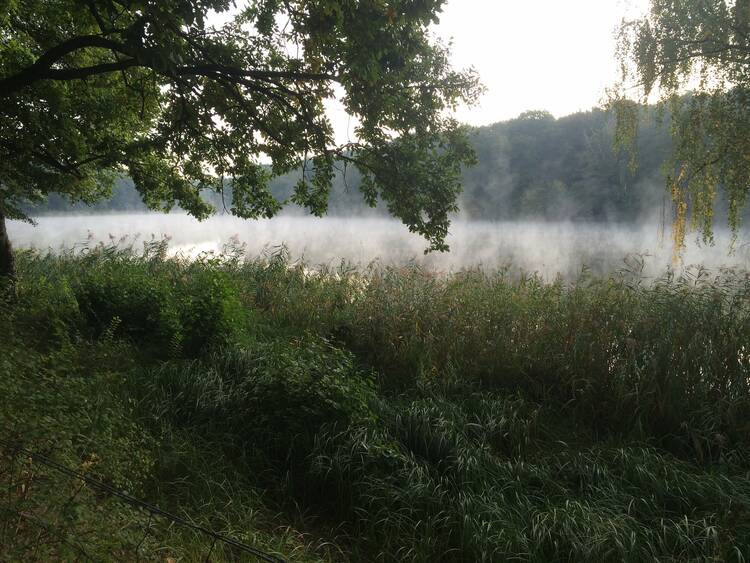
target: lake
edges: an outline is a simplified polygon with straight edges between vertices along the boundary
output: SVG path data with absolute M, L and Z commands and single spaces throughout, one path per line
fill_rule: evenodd
M 170 252 L 193 256 L 203 252 L 219 252 L 230 240 L 244 244 L 250 257 L 273 251 L 284 243 L 293 259 L 304 259 L 310 266 L 324 263 L 336 265 L 342 260 L 365 266 L 374 260 L 389 264 L 400 264 L 416 260 L 430 268 L 445 271 L 480 265 L 491 268 L 507 266 L 517 271 L 538 272 L 549 280 L 559 273 L 568 278 L 576 277 L 585 264 L 595 274 L 603 275 L 627 267 L 625 260 L 635 254 L 646 254 L 646 275 L 663 273 L 672 263 L 672 247 L 668 225 L 662 238 L 658 224 L 631 225 L 589 224 L 522 221 L 504 222 L 454 221 L 448 241 L 451 252 L 424 255 L 425 241 L 396 220 L 380 218 L 326 218 L 283 216 L 268 220 L 247 221 L 220 214 L 202 222 L 183 214 L 152 214 L 123 214 L 46 216 L 38 218 L 36 226 L 19 222 L 9 222 L 9 234 L 17 248 L 58 249 L 114 241 L 141 247 L 142 241 L 168 237 Z M 750 270 L 750 233 L 744 231 L 730 254 L 730 234 L 718 230 L 714 246 L 702 244 L 692 236 L 677 268 L 699 263 L 713 270 L 724 266 Z

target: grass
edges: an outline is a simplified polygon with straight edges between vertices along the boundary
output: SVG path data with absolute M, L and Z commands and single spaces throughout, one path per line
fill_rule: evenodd
M 239 249 L 193 261 L 167 257 L 163 243 L 152 243 L 142 251 L 105 245 L 56 255 L 20 252 L 17 294 L 4 298 L 0 311 L 0 425 L 8 436 L 184 517 L 292 561 L 744 561 L 750 558 L 750 281 L 747 272 L 694 270 L 644 281 L 637 266 L 605 279 L 584 275 L 572 282 L 475 269 L 442 276 L 416 267 L 324 267 L 312 270 L 280 253 L 245 261 Z M 0 462 L 6 508 L 0 517 L 0 559 L 22 560 L 81 558 L 80 548 L 96 559 L 204 560 L 213 541 L 137 511 L 74 481 L 62 479 L 31 460 L 11 460 L 7 451 Z M 213 560 L 236 560 L 230 549 L 220 545 L 210 552 Z

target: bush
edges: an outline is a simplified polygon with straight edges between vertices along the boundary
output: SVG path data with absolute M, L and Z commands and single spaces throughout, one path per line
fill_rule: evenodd
M 173 286 L 165 276 L 155 274 L 146 263 L 126 259 L 98 264 L 94 267 L 86 270 L 81 276 L 75 291 L 79 307 L 90 329 L 98 336 L 109 330 L 118 330 L 142 345 L 159 350 L 176 350 L 181 343 L 183 328 Z
M 166 259 L 162 251 L 155 255 L 147 249 L 141 256 L 130 250 L 119 250 L 101 246 L 88 255 L 77 259 L 84 268 L 79 272 L 70 272 L 60 280 L 66 284 L 71 276 L 74 281 L 75 297 L 90 335 L 112 337 L 115 333 L 124 335 L 158 357 L 165 358 L 182 356 L 199 357 L 214 347 L 242 341 L 247 332 L 246 327 L 249 317 L 237 294 L 236 285 L 222 268 L 221 260 L 206 260 L 190 263 L 175 259 Z
M 193 357 L 201 355 L 206 349 L 241 342 L 246 334 L 248 315 L 237 294 L 235 286 L 227 274 L 211 266 L 197 264 L 188 270 L 188 274 L 180 289 L 180 298 L 181 320 L 183 328 L 183 338 L 182 347 L 185 354 Z

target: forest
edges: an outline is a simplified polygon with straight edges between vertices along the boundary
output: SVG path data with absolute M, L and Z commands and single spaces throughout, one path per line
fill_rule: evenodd
M 652 106 L 646 108 L 640 119 L 637 143 L 632 151 L 617 146 L 615 138 L 615 118 L 612 112 L 597 108 L 556 119 L 545 111 L 528 111 L 515 119 L 472 129 L 469 138 L 477 157 L 477 164 L 464 170 L 461 178 L 462 192 L 458 199 L 458 216 L 470 220 L 503 221 L 538 219 L 553 221 L 574 221 L 635 223 L 642 222 L 670 222 L 672 202 L 665 186 L 666 166 L 673 147 L 665 114 Z M 130 180 L 121 178 L 113 186 L 111 196 L 93 204 L 73 203 L 57 193 L 50 194 L 44 202 L 23 208 L 31 215 L 69 213 L 144 212 L 149 211 Z M 356 170 L 339 163 L 332 183 L 327 214 L 331 216 L 354 217 L 364 215 L 389 215 L 381 200 L 374 208 L 368 206 L 359 190 L 361 179 Z M 288 202 L 302 173 L 298 170 L 273 179 L 270 186 L 273 197 L 282 202 Z M 223 196 L 207 189 L 202 196 L 220 212 L 231 209 L 232 195 L 231 182 L 227 181 Z M 715 211 L 720 225 L 727 212 L 727 203 L 720 192 Z M 305 213 L 300 207 L 290 202 L 286 212 Z M 743 210 L 743 219 L 750 217 L 748 210 Z
M 477 157 L 477 164 L 465 170 L 461 178 L 462 190 L 458 203 L 461 217 L 477 220 L 508 220 L 528 218 L 554 220 L 632 222 L 657 219 L 671 204 L 666 199 L 663 165 L 670 155 L 671 141 L 667 127 L 657 121 L 655 107 L 643 114 L 636 150 L 637 162 L 631 163 L 630 154 L 615 147 L 615 120 L 612 114 L 598 108 L 557 119 L 547 112 L 531 111 L 509 121 L 472 129 L 469 138 Z M 130 180 L 122 179 L 114 185 L 111 197 L 91 205 L 71 203 L 59 194 L 51 194 L 45 202 L 24 208 L 31 214 L 80 212 L 84 213 L 142 211 L 148 210 Z M 328 214 L 334 216 L 387 215 L 382 202 L 373 210 L 366 204 L 359 190 L 361 179 L 356 170 L 338 163 L 328 203 Z M 302 173 L 298 170 L 273 179 L 270 185 L 274 197 L 281 201 L 288 201 Z M 231 208 L 232 196 L 231 182 L 227 181 L 224 196 L 208 190 L 203 195 L 218 211 Z M 304 212 L 297 206 L 290 204 L 290 212 Z

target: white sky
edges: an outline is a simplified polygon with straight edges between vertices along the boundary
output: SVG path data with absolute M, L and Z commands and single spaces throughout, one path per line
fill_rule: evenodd
M 475 67 L 487 91 L 476 107 L 459 109 L 456 116 L 463 122 L 473 125 L 485 125 L 512 118 L 527 110 L 546 110 L 559 117 L 581 110 L 589 110 L 601 102 L 607 87 L 612 86 L 618 77 L 618 64 L 615 59 L 615 31 L 624 17 L 632 18 L 645 12 L 648 0 L 448 0 L 435 33 L 445 41 L 452 39 L 453 66 L 457 68 Z M 330 103 L 329 112 L 339 141 L 346 141 L 354 126 L 339 105 Z
M 458 114 L 461 120 L 477 126 L 515 117 L 527 110 L 547 110 L 557 117 L 592 108 L 601 101 L 606 87 L 612 86 L 618 76 L 618 65 L 615 59 L 615 31 L 624 16 L 631 18 L 644 12 L 648 2 L 640 0 L 449 0 L 436 32 L 444 39 L 453 38 L 453 62 L 456 67 L 474 66 L 488 90 L 477 107 L 462 110 Z

